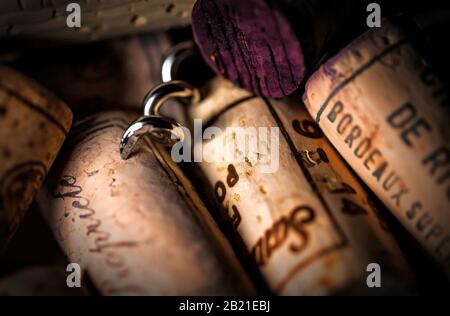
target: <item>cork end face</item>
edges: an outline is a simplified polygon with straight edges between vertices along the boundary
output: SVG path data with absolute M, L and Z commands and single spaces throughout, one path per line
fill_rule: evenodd
M 10 237 L 14 234 L 25 215 L 63 143 L 72 122 L 72 112 L 64 103 L 33 80 L 8 67 L 0 66 L 0 97 L 2 101 L 0 112 L 0 138 L 2 142 L 0 149 L 1 154 L 0 161 L 0 250 L 5 246 Z
M 8 91 L 15 91 L 15 92 L 19 98 L 27 100 L 30 102 L 41 111 L 47 115 L 54 121 L 58 123 L 65 134 L 67 134 L 72 124 L 73 115 L 71 110 L 64 102 L 51 92 L 32 79 L 23 75 L 19 72 L 10 68 L 0 65 L 0 85 Z
M 198 0 L 194 6 L 192 13 L 192 26 L 194 38 L 204 59 L 216 73 L 228 79 L 238 86 L 261 96 L 279 98 L 289 95 L 299 87 L 305 73 L 304 58 L 301 45 L 286 17 L 275 7 L 270 7 L 265 1 L 249 0 L 244 1 L 236 0 L 215 1 L 211 0 Z

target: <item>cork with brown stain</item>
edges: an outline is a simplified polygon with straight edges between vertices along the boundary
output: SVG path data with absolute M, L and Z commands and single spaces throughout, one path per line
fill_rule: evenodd
M 415 45 L 398 24 L 383 19 L 382 28 L 370 30 L 352 43 L 320 68 L 308 81 L 303 99 L 309 111 L 334 146 L 359 175 L 442 268 L 450 276 L 450 158 L 449 99 L 448 92 L 424 57 L 415 49 Z
M 15 231 L 34 197 L 36 190 L 40 187 L 64 140 L 72 121 L 72 113 L 64 103 L 36 83 L 13 70 L 5 67 L 0 67 L 0 202 L 0 248 L 4 247 L 7 241 Z
M 223 79 L 217 78 L 210 85 L 209 93 L 199 105 L 192 108 L 191 115 L 195 118 L 203 118 L 204 127 L 219 127 L 222 132 L 212 137 L 205 137 L 201 147 L 193 150 L 203 152 L 203 160 L 194 167 L 199 169 L 204 180 L 203 186 L 210 194 L 217 208 L 218 215 L 236 235 L 240 236 L 271 290 L 278 295 L 306 295 L 408 293 L 414 289 L 414 281 L 397 245 L 360 184 L 314 122 L 300 102 L 287 99 L 278 101 L 259 98 L 239 89 Z M 377 262 L 382 268 L 383 288 L 368 288 L 366 281 L 368 263 Z M 251 148 L 251 135 L 256 135 L 258 144 Z
M 75 125 L 66 147 L 43 189 L 38 194 L 37 201 L 55 236 L 71 262 L 78 263 L 89 276 L 99 292 L 104 295 L 220 295 L 253 294 L 253 288 L 237 260 L 232 250 L 188 182 L 163 153 L 147 139 L 143 139 L 139 148 L 128 160 L 122 160 L 119 153 L 119 142 L 132 117 L 123 112 L 103 112 L 86 118 Z

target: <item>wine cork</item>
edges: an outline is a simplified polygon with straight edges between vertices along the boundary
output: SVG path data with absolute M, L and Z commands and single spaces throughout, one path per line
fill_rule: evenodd
M 88 117 L 74 126 L 67 148 L 51 174 L 44 189 L 38 193 L 37 201 L 55 236 L 71 262 L 77 263 L 87 272 L 100 293 L 106 295 L 218 295 L 253 294 L 253 288 L 237 260 L 230 246 L 220 232 L 190 185 L 159 150 L 145 139 L 139 151 L 127 160 L 122 160 L 119 153 L 119 143 L 123 132 L 131 121 L 125 112 L 103 112 L 96 115 Z
M 194 6 L 192 14 L 192 25 L 194 37 L 205 60 L 215 72 L 234 82 L 239 86 L 259 95 L 275 97 L 282 97 L 291 93 L 298 87 L 305 71 L 304 58 L 301 45 L 294 32 L 289 22 L 277 7 L 269 5 L 266 1 L 250 0 L 245 1 L 233 0 L 216 1 L 212 0 L 197 0 Z
M 55 1 L 27 0 L 3 0 L 0 4 L 0 38 L 20 38 L 30 40 L 48 40 L 64 42 L 74 42 L 89 41 L 121 36 L 127 34 L 155 30 L 162 30 L 177 27 L 188 26 L 190 19 L 190 12 L 194 2 L 190 0 L 155 0 L 149 1 L 143 0 L 73 1 L 69 0 Z M 73 7 L 67 7 L 71 3 L 78 3 L 80 7 L 80 26 L 73 26 L 74 16 L 78 11 L 74 11 Z
M 71 112 L 65 104 L 33 81 L 6 67 L 0 66 L 0 201 L 0 249 L 4 247 L 7 241 L 16 230 L 36 192 L 42 183 L 63 142 L 71 124 L 72 116 Z
M 230 82 L 217 78 L 209 88 L 210 94 L 197 106 L 192 108 L 192 116 L 208 122 L 204 127 L 218 127 L 223 132 L 211 137 L 203 135 L 202 150 L 203 160 L 197 164 L 204 182 L 202 187 L 207 189 L 219 212 L 219 217 L 225 220 L 235 233 L 240 236 L 272 291 L 278 295 L 310 295 L 407 293 L 414 287 L 409 270 L 398 247 L 359 183 L 300 103 L 289 100 L 274 101 L 256 97 L 234 87 Z M 374 262 L 381 267 L 383 284 L 381 288 L 369 288 L 367 266 Z M 248 145 L 251 141 L 250 135 L 257 135 L 259 142 L 256 148 Z M 197 141 L 194 153 L 199 145 Z M 244 131 L 236 128 L 249 129 Z
M 368 0 L 319 0 L 309 1 L 287 0 L 248 0 L 244 1 L 236 0 L 197 0 L 193 8 L 192 15 L 192 28 L 194 38 L 205 61 L 215 72 L 243 88 L 257 95 L 274 98 L 281 98 L 293 93 L 309 75 L 319 62 L 342 47 L 349 41 L 366 30 L 369 24 L 368 19 L 372 9 L 368 5 L 373 3 Z M 391 1 L 377 1 L 377 5 L 382 8 L 381 12 L 388 15 L 395 11 Z
M 164 54 L 170 47 L 171 43 L 167 35 L 158 33 L 139 36 L 134 36 L 75 46 L 55 48 L 42 54 L 26 55 L 20 62 L 20 67 L 30 75 L 60 96 L 71 108 L 77 117 L 91 114 L 104 110 L 111 110 L 111 105 L 115 103 L 118 107 L 140 109 L 142 101 L 149 90 L 161 81 L 161 62 Z
M 68 286 L 66 281 L 69 274 L 66 270 L 66 266 L 32 266 L 21 269 L 1 279 L 0 280 L 0 295 L 3 296 L 80 296 L 88 294 L 81 288 Z
M 384 19 L 382 28 L 370 30 L 322 66 L 307 82 L 304 100 L 309 111 L 331 142 L 362 179 L 376 194 L 425 249 L 440 265 L 446 273 L 450 276 L 450 215 L 449 211 L 450 187 L 449 104 L 448 93 L 431 67 L 415 48 L 415 42 L 395 23 Z

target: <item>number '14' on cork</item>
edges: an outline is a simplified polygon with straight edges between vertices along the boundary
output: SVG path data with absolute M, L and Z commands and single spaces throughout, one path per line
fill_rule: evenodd
M 209 127 L 219 128 L 222 132 L 193 145 L 193 152 L 202 151 L 204 159 L 194 166 L 201 187 L 231 236 L 242 242 L 272 292 L 277 295 L 348 295 L 354 293 L 369 295 L 403 294 L 414 292 L 414 282 L 398 247 L 363 188 L 311 118 L 300 102 L 289 99 L 276 100 L 260 98 L 234 86 L 228 81 L 219 77 L 208 83 L 209 94 L 197 105 L 191 107 L 191 117 L 207 121 Z M 370 288 L 367 284 L 367 265 L 374 262 L 383 267 L 383 288 Z
M 450 276 L 450 191 L 449 100 L 447 92 L 431 67 L 421 55 L 412 36 L 394 20 L 383 20 L 382 27 L 368 31 L 319 68 L 307 82 L 303 99 L 310 113 L 340 153 L 367 184 L 389 208 L 398 219 Z

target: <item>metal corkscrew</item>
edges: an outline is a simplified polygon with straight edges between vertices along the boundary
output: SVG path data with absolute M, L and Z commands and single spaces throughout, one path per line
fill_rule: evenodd
M 183 42 L 173 47 L 163 61 L 162 74 L 163 83 L 159 84 L 150 91 L 145 98 L 143 103 L 144 105 L 143 116 L 131 123 L 122 136 L 120 143 L 120 156 L 125 160 L 130 156 L 139 139 L 145 135 L 149 135 L 153 141 L 167 146 L 171 146 L 180 141 L 183 141 L 185 137 L 182 127 L 177 121 L 161 114 L 160 108 L 170 99 L 180 99 L 190 104 L 197 104 L 200 100 L 200 93 L 198 89 L 184 81 L 172 79 L 180 62 L 194 53 L 194 44 L 191 42 Z

